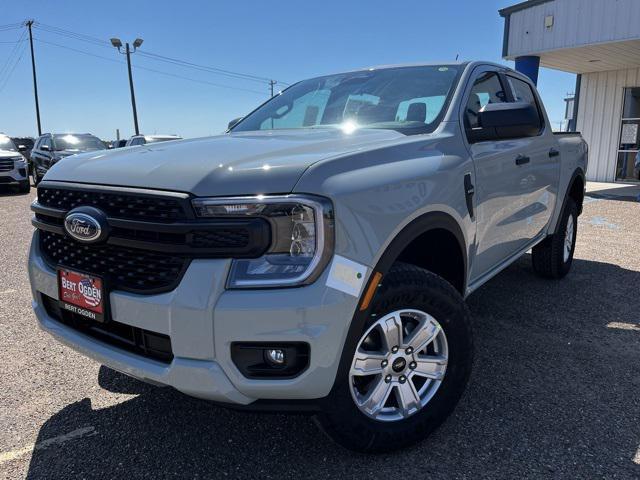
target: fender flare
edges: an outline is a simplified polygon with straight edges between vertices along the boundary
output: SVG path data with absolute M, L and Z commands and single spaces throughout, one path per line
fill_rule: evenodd
M 574 171 L 570 179 L 567 184 L 566 190 L 565 190 L 562 202 L 562 206 L 560 212 L 564 211 L 567 199 L 572 188 L 577 178 L 580 178 L 583 183 L 583 188 L 586 189 L 586 177 L 584 172 L 581 167 L 577 167 Z M 580 205 L 578 209 L 578 215 L 582 214 L 582 205 Z M 584 191 L 583 194 L 584 197 Z

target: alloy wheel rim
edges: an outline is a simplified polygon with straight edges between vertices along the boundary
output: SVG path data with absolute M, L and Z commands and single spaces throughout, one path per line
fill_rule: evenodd
M 573 215 L 569 215 L 565 231 L 564 247 L 563 254 L 563 259 L 565 263 L 569 260 L 573 246 L 574 232 L 574 222 Z
M 448 346 L 445 332 L 435 318 L 420 310 L 404 309 L 392 312 L 377 320 L 360 338 L 350 369 L 349 380 L 352 397 L 357 407 L 367 416 L 379 421 L 398 421 L 410 417 L 426 406 L 442 384 L 448 364 Z

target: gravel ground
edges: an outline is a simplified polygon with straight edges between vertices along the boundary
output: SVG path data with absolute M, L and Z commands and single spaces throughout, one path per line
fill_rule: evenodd
M 0 192 L 0 353 L 0 478 L 114 478 L 118 477 L 257 478 L 494 478 L 640 478 L 640 311 L 637 296 L 640 291 L 640 203 L 606 198 L 590 199 L 580 220 L 576 259 L 570 276 L 559 282 L 537 279 L 526 256 L 468 298 L 474 319 L 477 351 L 471 383 L 453 416 L 426 441 L 405 451 L 381 456 L 358 455 L 339 448 L 322 436 L 309 417 L 233 412 L 189 398 L 174 391 L 147 386 L 98 365 L 59 344 L 37 329 L 30 305 L 30 292 L 25 267 L 31 232 L 28 207 L 35 194 L 21 195 Z

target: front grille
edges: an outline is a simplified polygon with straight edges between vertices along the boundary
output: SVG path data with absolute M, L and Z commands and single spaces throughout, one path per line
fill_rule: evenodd
M 263 218 L 239 218 L 205 219 L 196 218 L 191 207 L 190 198 L 185 194 L 116 189 L 112 191 L 104 188 L 44 182 L 38 187 L 38 201 L 31 206 L 35 214 L 32 223 L 39 229 L 40 247 L 44 259 L 54 270 L 58 265 L 103 277 L 108 288 L 144 294 L 158 293 L 172 290 L 178 285 L 191 260 L 197 258 L 258 258 L 267 251 L 271 243 L 270 224 Z M 75 207 L 94 207 L 105 213 L 106 238 L 100 243 L 80 243 L 69 236 L 64 228 L 64 217 Z
M 104 323 L 88 320 L 81 316 L 61 308 L 56 299 L 42 294 L 43 304 L 49 316 L 63 324 L 100 341 L 139 355 L 165 363 L 171 363 L 173 356 L 170 337 L 165 335 L 114 321 L 110 319 Z
M 46 231 L 39 231 L 40 247 L 44 258 L 53 269 L 58 265 L 104 277 L 109 289 L 118 289 L 136 292 L 151 293 L 170 290 L 176 287 L 190 260 L 184 257 L 106 244 L 81 244 L 66 236 Z
M 205 230 L 196 230 L 191 232 L 191 242 L 194 247 L 199 248 L 228 248 L 232 249 L 241 248 L 245 248 L 250 243 L 250 233 L 248 229 L 244 228 L 223 228 L 209 231 Z
M 14 166 L 14 162 L 13 159 L 0 159 L 0 172 L 4 172 L 13 170 Z
M 109 216 L 123 219 L 162 222 L 169 222 L 188 219 L 190 216 L 180 199 L 149 194 L 131 194 L 125 193 L 58 188 L 42 186 L 38 188 L 38 203 L 43 206 L 68 211 L 79 206 L 91 206 L 101 209 Z

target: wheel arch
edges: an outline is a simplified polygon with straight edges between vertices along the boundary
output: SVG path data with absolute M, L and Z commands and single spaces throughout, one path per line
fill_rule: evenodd
M 579 216 L 582 212 L 585 194 L 586 181 L 584 172 L 581 168 L 577 168 L 572 175 L 571 179 L 568 183 L 568 187 L 563 202 L 563 209 L 567 198 L 571 198 L 575 201 L 578 208 L 578 214 Z
M 425 213 L 413 220 L 400 231 L 389 243 L 376 263 L 373 272 L 379 272 L 384 276 L 396 261 L 403 261 L 426 269 L 441 276 L 451 283 L 463 295 L 466 287 L 467 257 L 467 248 L 464 234 L 458 222 L 450 214 L 439 211 Z M 438 252 L 445 254 L 449 259 L 449 263 L 455 263 L 458 268 L 456 271 L 445 271 L 446 265 L 438 261 L 438 255 L 424 255 L 430 253 L 434 254 Z M 426 247 L 419 251 L 418 247 Z M 456 258 L 451 258 L 452 254 Z
M 375 292 L 367 303 L 366 308 L 362 308 L 363 300 L 369 288 L 377 288 L 370 284 L 376 280 L 376 273 L 382 274 L 378 282 L 383 281 L 385 276 L 396 261 L 406 259 L 403 255 L 411 251 L 414 245 L 420 245 L 421 240 L 427 239 L 431 241 L 447 239 L 454 242 L 459 256 L 457 263 L 460 271 L 457 275 L 460 279 L 455 288 L 463 295 L 466 288 L 468 259 L 466 243 L 462 228 L 452 215 L 443 212 L 437 211 L 423 214 L 406 225 L 391 241 L 385 249 L 372 271 L 359 302 L 358 307 L 351 322 L 343 347 L 339 365 L 334 382 L 333 389 L 345 378 L 349 368 L 351 359 L 345 352 L 349 352 L 354 349 L 368 318 L 371 314 L 370 309 Z M 451 248 L 451 244 L 445 246 L 445 250 Z M 428 247 L 434 244 L 429 242 Z M 416 264 L 425 268 L 422 264 Z

